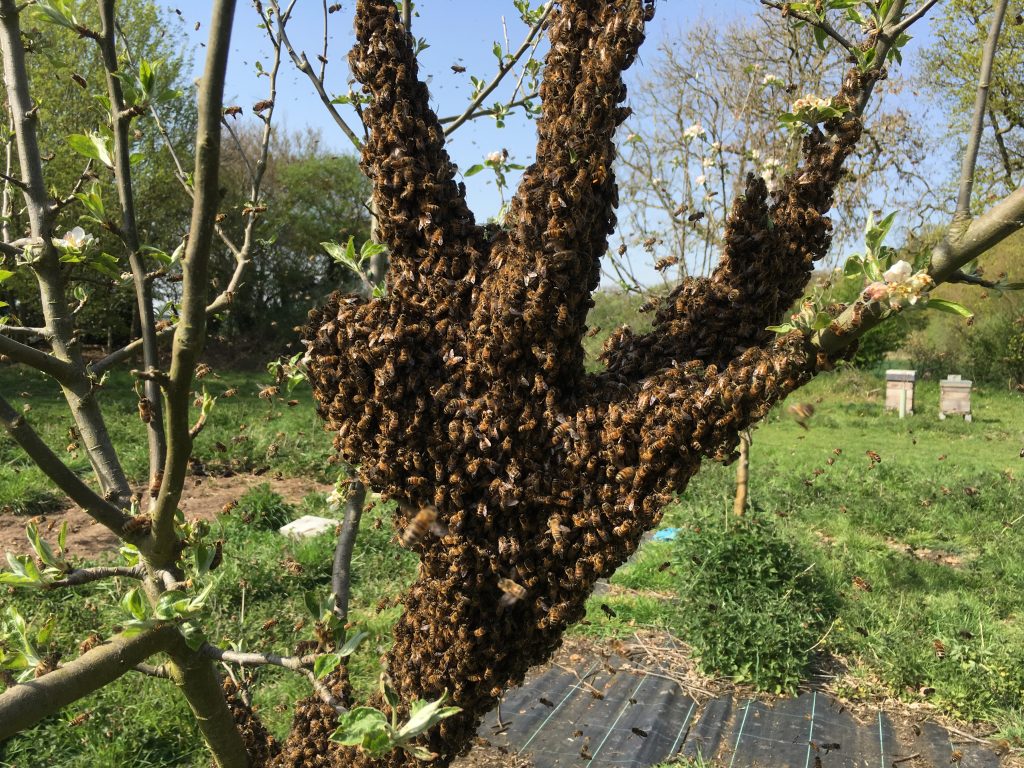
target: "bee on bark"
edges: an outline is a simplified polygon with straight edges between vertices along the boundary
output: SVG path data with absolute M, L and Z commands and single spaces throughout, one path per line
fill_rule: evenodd
M 564 326 L 568 323 L 569 317 L 568 305 L 563 304 L 558 307 L 556 319 L 558 326 Z
M 515 581 L 507 578 L 500 578 L 496 584 L 503 593 L 499 601 L 499 607 L 504 608 L 508 608 L 520 601 L 526 596 L 526 589 Z
M 415 543 L 423 539 L 428 531 L 439 538 L 447 534 L 447 528 L 437 520 L 437 511 L 435 507 L 429 506 L 421 509 L 411 521 L 401 535 L 401 542 L 407 549 Z
M 146 514 L 140 514 L 132 517 L 123 525 L 122 530 L 125 534 L 130 536 L 135 535 L 143 535 L 148 534 L 151 528 L 152 524 L 150 517 Z

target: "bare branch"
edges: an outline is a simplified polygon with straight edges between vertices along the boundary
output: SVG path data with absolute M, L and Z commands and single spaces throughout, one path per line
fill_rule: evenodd
M 345 505 L 345 514 L 336 545 L 332 571 L 332 591 L 335 597 L 333 612 L 342 624 L 347 622 L 349 602 L 351 575 L 351 562 L 354 545 L 357 536 L 366 498 L 366 485 L 357 479 L 351 483 Z
M 286 29 L 289 13 L 281 13 L 278 3 L 274 1 L 273 6 L 277 11 L 277 40 L 276 47 L 283 45 L 297 69 L 308 77 L 324 106 L 332 118 L 356 149 L 361 148 L 362 142 L 356 134 L 340 114 L 326 90 L 322 78 L 318 78 L 304 53 L 300 54 L 296 52 L 287 35 Z M 261 14 L 268 30 L 273 29 L 271 21 L 265 14 Z
M 194 180 L 195 193 L 188 243 L 182 260 L 183 282 L 180 319 L 174 334 L 169 380 L 166 389 L 168 451 L 159 493 L 153 509 L 152 539 L 153 543 L 152 563 L 158 567 L 168 567 L 177 559 L 176 540 L 173 523 L 192 447 L 189 419 L 190 391 L 197 360 L 205 341 L 210 251 L 219 199 L 218 178 L 221 137 L 220 131 L 224 84 L 234 6 L 234 0 L 218 0 L 214 7 L 205 68 L 199 91 L 198 118 Z
M 939 0 L 927 0 L 904 19 L 904 20 L 893 27 L 893 34 L 898 35 L 903 33 L 912 25 L 926 14 Z
M 819 29 L 838 43 L 847 51 L 852 53 L 854 49 L 854 44 L 844 36 L 823 18 L 819 18 L 793 9 L 789 3 L 781 3 L 774 0 L 760 0 L 762 5 L 780 11 L 784 17 L 788 16 L 792 17 Z
M 528 95 L 524 96 L 519 99 L 506 103 L 503 108 L 508 109 L 523 106 L 539 97 L 539 93 L 535 91 Z M 495 108 L 487 108 L 483 109 L 478 109 L 469 114 L 464 122 L 473 120 L 480 117 L 485 117 L 494 115 L 497 111 Z M 451 115 L 438 119 L 442 125 L 447 125 L 463 118 L 465 113 L 458 115 Z
M 200 653 L 210 658 L 223 662 L 245 667 L 276 666 L 291 670 L 303 675 L 309 680 L 317 694 L 322 700 L 337 711 L 342 713 L 346 708 L 330 692 L 322 682 L 316 678 L 311 668 L 316 659 L 315 655 L 300 657 L 286 657 L 271 653 L 240 652 L 228 651 L 206 643 L 200 649 Z
M 993 65 L 1000 31 L 1007 7 L 1007 0 L 999 0 L 995 5 L 987 39 L 983 51 L 974 111 L 966 150 L 962 159 L 958 198 L 954 218 L 954 222 L 970 218 L 970 204 L 972 195 L 977 158 L 984 129 L 985 115 Z
M 987 280 L 975 274 L 969 274 L 959 270 L 951 275 L 947 282 L 971 285 L 990 289 L 995 289 L 999 284 L 995 281 Z
M 154 654 L 167 650 L 181 636 L 172 624 L 162 624 L 133 636 L 117 635 L 74 660 L 43 676 L 14 686 L 0 694 L 0 740 L 6 739 L 57 712 L 63 707 L 109 684 Z
M 402 21 L 403 25 L 410 34 L 412 34 L 411 26 L 412 24 L 412 7 L 413 3 L 412 0 L 402 0 Z
M 79 378 L 79 374 L 71 364 L 64 361 L 51 354 L 14 340 L 7 335 L 12 329 L 0 327 L 0 354 L 47 374 L 62 384 L 70 384 Z M 46 329 L 42 329 L 42 335 L 46 335 Z M 25 329 L 31 331 L 37 329 Z
M 138 672 L 150 677 L 170 680 L 171 676 L 165 665 L 156 666 L 144 663 L 140 663 L 133 667 L 132 671 Z
M 532 26 L 523 42 L 511 58 L 501 64 L 491 81 L 471 102 L 464 112 L 454 120 L 446 127 L 444 132 L 446 136 L 450 135 L 472 117 L 481 104 L 499 85 L 531 46 L 546 24 L 554 4 L 552 0 L 545 4 L 542 14 L 536 23 Z
M 135 211 L 135 202 L 131 173 L 129 129 L 134 112 L 125 106 L 115 43 L 114 0 L 100 0 L 99 6 L 102 28 L 98 41 L 105 72 L 114 142 L 114 173 L 122 215 L 119 233 L 126 249 L 135 289 L 137 309 L 140 325 L 145 368 L 154 369 L 158 367 L 158 352 L 151 283 L 146 280 L 146 269 L 142 258 Z M 144 388 L 153 410 L 153 416 L 146 425 L 149 455 L 149 482 L 156 483 L 163 470 L 167 450 L 163 424 L 161 391 L 157 382 L 147 381 Z
M 54 452 L 48 447 L 31 427 L 23 416 L 16 411 L 7 400 L 0 396 L 0 422 L 15 442 L 19 444 L 42 471 L 65 493 L 91 516 L 121 538 L 127 539 L 122 529 L 129 519 L 123 511 L 99 495 L 66 466 Z
M 77 586 L 108 578 L 123 577 L 141 580 L 147 576 L 144 566 L 139 565 L 132 567 L 115 566 L 111 567 L 97 567 L 71 570 L 64 578 L 48 583 L 46 588 L 55 588 Z

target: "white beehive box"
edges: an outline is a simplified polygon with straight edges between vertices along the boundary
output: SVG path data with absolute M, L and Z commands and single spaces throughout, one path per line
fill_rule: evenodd
M 968 380 L 963 380 L 960 375 L 951 375 L 940 382 L 940 404 L 939 419 L 945 419 L 947 415 L 962 415 L 965 420 L 969 422 L 972 420 L 971 409 L 971 394 L 972 382 Z
M 336 520 L 310 515 L 306 515 L 287 524 L 279 529 L 279 534 L 295 538 L 312 538 L 325 532 L 334 530 L 338 523 Z
M 905 370 L 893 369 L 886 371 L 886 389 L 885 410 L 900 410 L 901 401 L 905 396 L 905 412 L 913 415 L 916 377 L 916 370 Z

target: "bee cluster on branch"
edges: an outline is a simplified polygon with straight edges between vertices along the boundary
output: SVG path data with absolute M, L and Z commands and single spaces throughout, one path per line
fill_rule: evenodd
M 859 118 L 847 113 L 810 132 L 804 142 L 805 164 L 770 197 L 762 180 L 752 176 L 730 214 L 723 258 L 711 278 L 687 279 L 659 308 L 652 332 L 640 336 L 620 328 L 604 347 L 605 372 L 585 374 L 582 343 L 608 237 L 615 227 L 614 132 L 628 115 L 622 73 L 634 60 L 654 8 L 650 0 L 564 0 L 551 16 L 536 162 L 527 169 L 501 229 L 477 227 L 417 70 L 412 41 L 391 0 L 359 0 L 356 13 L 357 42 L 349 61 L 370 100 L 362 167 L 372 181 L 381 237 L 390 250 L 391 270 L 385 299 L 335 295 L 308 320 L 309 374 L 321 413 L 344 460 L 358 464 L 363 481 L 399 504 L 395 522 L 402 544 L 421 554 L 420 574 L 405 596 L 387 663 L 394 688 L 403 702 L 449 695 L 462 712 L 441 722 L 425 743 L 443 766 L 469 747 L 480 720 L 505 689 L 555 652 L 567 627 L 582 618 L 596 580 L 608 576 L 635 551 L 644 532 L 656 524 L 670 495 L 683 489 L 705 457 L 727 462 L 735 458 L 740 432 L 829 363 L 798 331 L 777 337 L 764 329 L 791 305 L 829 245 L 831 194 L 862 128 Z M 400 749 L 378 759 L 328 741 L 335 713 L 315 697 L 300 703 L 291 735 L 265 764 L 280 766 L 406 766 L 412 759 Z M 867 78 L 854 71 L 837 98 L 853 105 Z

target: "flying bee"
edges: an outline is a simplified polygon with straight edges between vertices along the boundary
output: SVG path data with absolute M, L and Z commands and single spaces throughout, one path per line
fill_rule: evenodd
M 880 455 L 876 452 L 872 450 L 869 450 L 865 452 L 871 461 L 872 464 L 880 463 L 882 460 Z
M 500 578 L 497 583 L 500 590 L 504 593 L 499 600 L 499 607 L 504 608 L 508 608 L 524 598 L 526 594 L 526 589 L 513 580 L 506 578 Z
M 589 339 L 595 336 L 601 331 L 601 326 L 594 326 L 587 331 L 586 335 Z
M 800 403 L 789 406 L 787 410 L 793 417 L 797 424 L 805 430 L 809 430 L 806 421 L 814 415 L 815 411 L 814 406 L 809 403 Z
M 267 631 L 274 627 L 278 624 L 279 620 L 276 618 L 271 618 L 263 623 L 262 627 L 262 631 Z
M 91 710 L 87 709 L 77 715 L 69 721 L 68 725 L 71 727 L 76 727 L 81 725 L 87 721 L 91 716 Z
M 447 534 L 447 528 L 437 520 L 437 509 L 431 505 L 422 508 L 410 522 L 401 535 L 401 542 L 407 549 L 425 536 L 428 531 L 440 538 Z
M 223 397 L 228 398 L 235 396 L 238 392 L 237 388 L 232 387 L 228 389 L 223 393 Z
M 271 385 L 262 388 L 258 394 L 259 398 L 269 401 L 280 392 L 279 387 Z
M 232 500 L 224 504 L 221 510 L 221 514 L 230 514 L 234 508 L 238 505 L 238 500 Z

